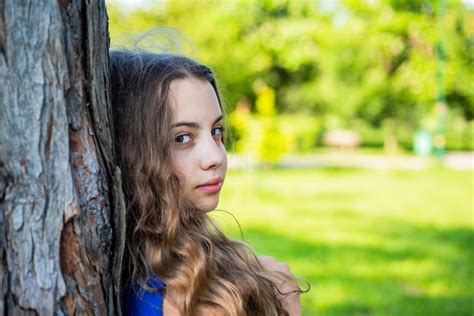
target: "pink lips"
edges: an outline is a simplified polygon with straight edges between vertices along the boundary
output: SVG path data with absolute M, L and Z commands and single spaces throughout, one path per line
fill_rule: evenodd
M 205 192 L 210 193 L 215 193 L 220 191 L 222 187 L 223 182 L 221 178 L 214 178 L 209 181 L 201 185 L 197 186 L 197 188 Z

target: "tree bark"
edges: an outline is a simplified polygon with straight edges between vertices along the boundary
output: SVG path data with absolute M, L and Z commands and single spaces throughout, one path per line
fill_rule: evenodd
M 124 242 L 124 207 L 119 170 L 115 167 L 109 97 L 108 68 L 108 40 L 107 19 L 104 1 L 59 0 L 25 1 L 0 0 L 0 315 L 68 315 L 72 314 L 115 315 L 120 313 L 120 278 L 121 258 Z

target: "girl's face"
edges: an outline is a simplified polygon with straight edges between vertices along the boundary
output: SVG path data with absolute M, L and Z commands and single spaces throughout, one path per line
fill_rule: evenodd
M 216 209 L 219 199 L 219 193 L 224 181 L 227 168 L 227 157 L 225 148 L 223 144 L 223 115 L 215 91 L 209 82 L 194 78 L 176 79 L 170 84 L 170 104 L 173 112 L 172 133 L 174 140 L 172 147 L 173 170 L 183 179 L 181 184 L 184 196 L 191 201 L 201 211 L 206 212 Z

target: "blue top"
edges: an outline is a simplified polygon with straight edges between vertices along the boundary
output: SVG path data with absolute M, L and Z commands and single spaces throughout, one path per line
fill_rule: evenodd
M 147 282 L 148 286 L 153 289 L 160 290 L 155 292 L 146 291 L 139 285 L 135 283 L 124 289 L 123 298 L 124 315 L 136 315 L 141 316 L 145 315 L 158 316 L 163 316 L 163 310 L 164 290 L 166 286 L 162 281 L 155 276 L 150 276 Z

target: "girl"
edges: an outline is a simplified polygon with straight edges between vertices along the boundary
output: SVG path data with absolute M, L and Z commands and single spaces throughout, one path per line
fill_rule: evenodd
M 148 315 L 299 315 L 299 290 L 287 266 L 268 258 L 258 258 L 248 246 L 225 237 L 206 214 L 216 208 L 226 175 L 227 161 L 223 138 L 224 122 L 221 102 L 214 76 L 209 68 L 183 56 L 166 54 L 160 55 L 143 52 L 114 51 L 110 54 L 113 114 L 116 148 L 123 174 L 123 183 L 127 207 L 127 230 L 124 278 L 126 282 L 123 298 L 125 314 Z

